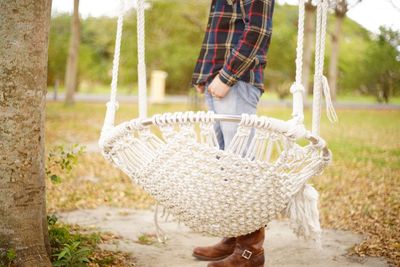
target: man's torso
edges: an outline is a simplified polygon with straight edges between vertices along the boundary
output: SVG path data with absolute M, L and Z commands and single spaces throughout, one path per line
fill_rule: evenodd
M 205 36 L 197 63 L 193 75 L 193 84 L 203 84 L 211 81 L 223 67 L 225 61 L 233 49 L 239 42 L 245 30 L 246 25 L 245 21 L 249 6 L 253 0 L 238 0 L 231 2 L 233 0 L 212 0 L 211 9 Z M 258 50 L 256 57 L 256 64 L 237 79 L 250 83 L 263 91 L 263 70 L 266 64 L 266 57 L 267 47 Z M 271 8 L 271 13 L 270 17 L 272 18 L 273 9 Z

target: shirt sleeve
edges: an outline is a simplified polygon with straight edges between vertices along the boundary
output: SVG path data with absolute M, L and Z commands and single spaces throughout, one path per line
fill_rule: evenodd
M 250 0 L 250 3 L 246 4 L 241 4 L 242 14 L 246 25 L 240 41 L 235 45 L 230 54 L 225 61 L 223 68 L 219 73 L 220 80 L 229 86 L 233 86 L 241 75 L 253 67 L 259 64 L 259 60 L 256 56 L 260 50 L 266 50 L 271 38 L 272 26 L 272 18 L 270 17 L 272 5 L 271 2 L 274 0 Z

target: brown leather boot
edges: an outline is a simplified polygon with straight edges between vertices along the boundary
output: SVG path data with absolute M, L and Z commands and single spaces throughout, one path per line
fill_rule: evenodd
M 220 242 L 213 246 L 205 247 L 198 247 L 194 248 L 193 252 L 193 256 L 200 260 L 213 261 L 215 261 L 223 259 L 227 257 L 232 254 L 235 249 L 236 243 L 236 239 L 237 238 L 234 237 L 230 238 L 223 238 Z
M 214 262 L 208 264 L 208 267 L 263 267 L 265 260 L 264 254 L 263 245 L 265 234 L 265 230 L 266 229 L 262 228 L 250 234 L 238 237 L 237 240 L 235 249 L 233 253 L 228 257 L 222 260 Z

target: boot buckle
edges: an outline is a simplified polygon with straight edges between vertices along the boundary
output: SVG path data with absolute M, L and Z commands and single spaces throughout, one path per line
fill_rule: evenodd
M 252 252 L 248 250 L 244 250 L 241 256 L 246 259 L 249 260 L 251 257 L 253 253 Z

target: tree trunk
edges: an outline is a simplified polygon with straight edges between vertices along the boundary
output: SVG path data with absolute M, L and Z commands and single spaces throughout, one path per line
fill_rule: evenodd
M 71 33 L 67 63 L 65 79 L 65 83 L 66 93 L 65 103 L 69 105 L 74 103 L 74 95 L 77 90 L 78 84 L 78 59 L 79 55 L 80 33 L 79 6 L 79 0 L 74 0 L 74 5 L 73 18 L 71 24 Z
M 302 77 L 305 90 L 305 97 L 310 93 L 310 77 L 312 64 L 312 60 L 314 44 L 314 35 L 315 27 L 314 22 L 315 6 L 312 5 L 312 1 L 308 0 L 306 4 L 305 32 L 304 39 L 304 45 L 303 68 L 303 72 Z
M 342 34 L 342 27 L 345 16 L 345 14 L 338 14 L 340 15 L 336 15 L 336 19 L 334 31 L 331 36 L 331 51 L 329 69 L 329 83 L 331 91 L 331 96 L 333 101 L 336 101 L 337 92 L 338 88 L 338 66 L 340 50 L 340 38 Z
M 2 0 L 0 6 L 0 141 L 0 253 L 13 248 L 17 254 L 13 262 L 14 266 L 30 267 L 34 266 L 43 267 L 51 266 L 44 241 L 44 232 L 48 230 L 45 221 L 45 183 L 44 160 L 44 137 L 45 103 L 47 87 L 47 61 L 48 39 L 51 11 L 51 0 Z

